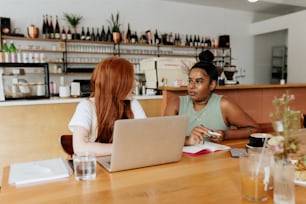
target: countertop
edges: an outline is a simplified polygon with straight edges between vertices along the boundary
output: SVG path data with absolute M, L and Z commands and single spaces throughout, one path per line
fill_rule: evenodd
M 0 102 L 0 107 L 3 106 L 16 106 L 33 105 L 52 104 L 74 103 L 77 103 L 86 98 L 84 97 L 80 97 L 74 98 L 70 97 L 66 98 L 55 97 L 51 97 L 48 99 L 42 99 L 24 100 L 12 100 L 4 101 Z M 150 96 L 135 96 L 134 98 L 138 100 L 143 100 L 158 99 L 162 99 L 162 95 L 154 95 Z
M 282 84 L 284 85 L 278 84 L 266 84 L 240 85 L 218 85 L 216 88 L 216 90 L 226 90 L 245 89 L 258 89 L 281 88 L 306 87 L 306 84 L 302 83 L 298 83 L 296 84 L 290 83 L 292 84 Z M 183 91 L 187 90 L 187 88 L 186 86 L 182 87 L 174 87 L 166 86 L 168 87 L 163 86 L 158 88 L 159 90 L 178 91 Z

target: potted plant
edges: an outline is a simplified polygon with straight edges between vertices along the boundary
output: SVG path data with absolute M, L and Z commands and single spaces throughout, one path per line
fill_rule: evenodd
M 77 33 L 77 27 L 80 23 L 83 17 L 79 15 L 75 14 L 72 14 L 64 13 L 64 16 L 66 20 L 71 26 L 73 28 L 74 32 L 72 35 L 72 39 L 80 39 L 80 35 L 81 34 Z
M 109 21 L 110 26 L 112 31 L 113 39 L 114 43 L 119 43 L 121 41 L 121 37 L 120 28 L 121 24 L 119 22 L 119 12 L 117 12 L 116 15 L 112 14 L 111 15 L 111 19 Z

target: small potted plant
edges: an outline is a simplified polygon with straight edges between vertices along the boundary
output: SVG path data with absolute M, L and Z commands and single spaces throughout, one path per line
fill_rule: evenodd
M 74 32 L 72 35 L 72 39 L 80 39 L 80 35 L 81 34 L 77 33 L 77 27 L 80 23 L 83 17 L 79 15 L 75 14 L 72 14 L 64 13 L 64 16 L 66 20 L 71 26 L 73 28 Z
M 121 24 L 119 22 L 119 12 L 117 12 L 116 15 L 112 14 L 111 15 L 111 19 L 109 21 L 110 26 L 112 31 L 113 39 L 114 43 L 119 43 L 121 41 L 121 37 L 120 28 Z

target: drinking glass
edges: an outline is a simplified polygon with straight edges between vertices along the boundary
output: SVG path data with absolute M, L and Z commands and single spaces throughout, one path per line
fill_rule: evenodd
M 83 153 L 73 154 L 73 159 L 74 169 L 75 179 L 79 181 L 85 181 L 94 180 L 96 177 L 96 158 L 95 154 L 87 152 Z

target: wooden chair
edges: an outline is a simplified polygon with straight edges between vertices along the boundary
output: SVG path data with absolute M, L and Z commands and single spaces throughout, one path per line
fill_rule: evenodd
M 61 135 L 59 139 L 59 141 L 65 153 L 67 153 L 70 157 L 71 160 L 73 154 L 74 154 L 73 148 L 72 135 Z

